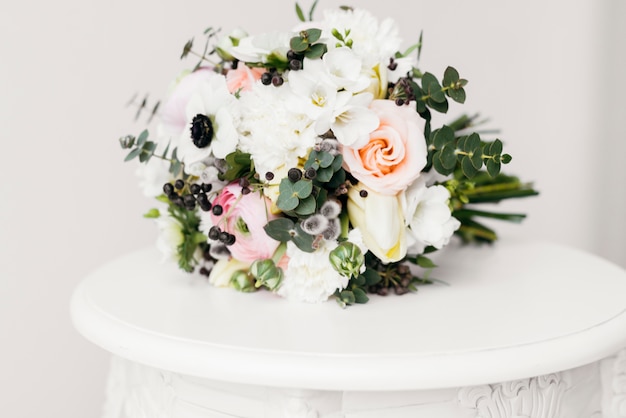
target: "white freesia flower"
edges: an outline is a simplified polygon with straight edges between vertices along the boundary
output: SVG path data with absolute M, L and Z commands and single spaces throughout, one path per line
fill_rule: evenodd
M 161 253 L 163 257 L 163 261 L 177 261 L 177 248 L 183 243 L 184 237 L 182 233 L 182 228 L 179 222 L 166 213 L 161 213 L 161 216 L 155 219 L 158 230 L 158 235 L 156 243 L 157 248 Z
M 338 94 L 337 101 L 330 119 L 329 127 L 333 132 L 336 138 L 342 145 L 357 148 L 364 146 L 369 141 L 369 134 L 379 127 L 379 119 L 375 112 L 368 108 L 369 104 L 373 101 L 371 93 L 361 93 L 356 95 L 343 91 Z M 316 125 L 316 133 L 321 134 L 327 131 L 326 126 L 319 121 Z
M 351 48 L 341 47 L 342 48 L 331 49 L 323 56 L 322 61 L 327 72 L 338 90 L 344 89 L 353 93 L 363 91 L 370 83 L 369 78 L 362 72 L 362 61 L 354 52 Z M 307 65 L 305 62 L 304 71 L 308 70 Z
M 316 136 L 312 126 L 314 122 L 304 113 L 300 112 L 294 104 L 298 101 L 286 84 L 280 87 L 266 86 L 259 82 L 250 91 L 244 92 L 239 100 L 241 114 L 245 116 L 239 125 L 241 134 L 239 148 L 244 152 L 250 153 L 254 162 L 257 173 L 263 178 L 267 172 L 286 172 L 289 168 L 298 166 L 301 158 L 306 158 L 310 150 L 315 144 Z
M 181 136 L 178 149 L 178 155 L 185 165 L 186 169 L 196 163 L 202 162 L 212 156 L 223 158 L 229 153 L 234 151 L 237 145 L 238 133 L 235 126 L 236 107 L 237 99 L 229 93 L 224 76 L 214 73 L 213 76 L 199 84 L 196 89 L 196 93 L 190 98 L 186 108 L 187 126 L 191 126 L 194 119 L 197 115 L 203 115 L 208 117 L 213 129 L 213 136 L 208 146 L 200 148 L 193 143 L 190 131 L 186 129 Z
M 448 243 L 453 233 L 460 227 L 460 222 L 452 216 L 448 203 L 450 198 L 450 193 L 444 186 L 438 185 L 427 187 L 422 179 L 418 179 L 415 183 L 410 186 L 404 194 L 403 204 L 408 234 L 411 239 L 411 252 L 422 253 L 428 245 L 440 249 Z
M 238 45 L 241 39 L 248 37 L 248 33 L 241 28 L 237 28 L 232 31 L 226 36 L 222 37 L 218 42 L 216 47 L 216 51 L 221 58 L 225 60 L 233 60 L 233 48 Z
M 315 122 L 315 133 L 321 135 L 331 129 L 338 141 L 344 145 L 351 146 L 358 143 L 365 143 L 370 132 L 378 127 L 378 118 L 374 112 L 368 108 L 372 100 L 372 94 L 364 93 L 355 95 L 345 89 L 347 85 L 362 87 L 370 83 L 367 78 L 359 78 L 360 72 L 353 74 L 348 70 L 340 70 L 338 62 L 334 68 L 330 68 L 321 60 L 311 60 L 305 59 L 304 70 L 290 72 L 289 77 L 289 85 L 295 97 L 294 107 L 299 109 Z M 344 55 L 342 49 L 339 55 Z
M 269 57 L 276 58 L 281 60 L 287 62 L 286 54 L 289 49 L 290 40 L 294 35 L 293 33 L 281 32 L 273 32 L 247 37 L 240 39 L 238 45 L 231 48 L 230 53 L 236 58 L 241 61 L 254 63 L 259 62 L 266 62 Z
M 277 292 L 281 296 L 285 297 L 290 300 L 313 303 L 325 302 L 335 291 L 344 289 L 348 283 L 348 278 L 340 275 L 332 266 L 329 260 L 329 254 L 337 246 L 336 242 L 323 241 L 315 252 L 309 253 L 300 250 L 291 242 L 287 243 L 286 256 L 290 258 L 287 267 L 284 271 L 284 276 L 280 287 Z

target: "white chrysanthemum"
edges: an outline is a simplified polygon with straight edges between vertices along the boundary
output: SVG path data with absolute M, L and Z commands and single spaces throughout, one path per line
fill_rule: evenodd
M 276 293 L 290 300 L 313 303 L 325 302 L 337 290 L 344 289 L 348 283 L 348 278 L 342 276 L 330 265 L 329 254 L 336 246 L 336 242 L 323 241 L 320 246 L 315 252 L 309 253 L 301 251 L 291 241 L 287 245 L 286 254 L 289 258 L 288 265 L 284 272 L 284 277 L 280 287 Z
M 291 91 L 286 85 L 280 87 L 266 86 L 259 82 L 251 90 L 243 93 L 239 100 L 241 114 L 245 116 L 241 120 L 239 128 L 241 133 L 239 147 L 243 151 L 251 154 L 257 173 L 263 178 L 267 172 L 275 173 L 299 165 L 299 160 L 306 157 L 309 151 L 315 144 L 316 136 L 312 126 L 313 121 L 305 114 L 298 111 L 295 105 L 296 100 Z
M 195 94 L 189 99 L 186 109 L 187 126 L 191 126 L 193 119 L 198 115 L 205 115 L 210 119 L 213 130 L 213 136 L 209 145 L 201 148 L 194 145 L 189 129 L 184 131 L 179 141 L 178 156 L 184 163 L 186 167 L 190 168 L 195 164 L 200 163 L 212 156 L 223 158 L 229 153 L 234 151 L 237 147 L 238 135 L 234 122 L 237 111 L 237 99 L 229 93 L 224 76 L 216 74 L 198 85 Z
M 419 179 L 404 192 L 406 199 L 404 203 L 405 217 L 408 228 L 408 236 L 414 240 L 411 244 L 411 250 L 421 254 L 428 245 L 440 249 L 448 243 L 453 233 L 460 227 L 460 222 L 452 216 L 448 203 L 450 198 L 449 192 L 444 186 L 438 185 L 427 187 L 423 180 Z
M 164 261 L 177 261 L 177 248 L 183 243 L 184 237 L 182 233 L 182 229 L 180 223 L 166 213 L 162 213 L 161 216 L 155 219 L 158 230 L 158 235 L 156 243 L 157 249 L 161 252 Z
M 402 43 L 397 26 L 392 19 L 386 19 L 381 22 L 368 11 L 360 9 L 347 10 L 337 9 L 325 10 L 323 22 L 319 22 L 323 28 L 323 36 L 329 40 L 328 44 L 331 49 L 335 44 L 331 31 L 335 29 L 343 36 L 349 30 L 348 39 L 352 39 L 352 49 L 363 61 L 366 67 L 372 67 L 382 60 L 387 60 L 395 54 L 400 48 Z

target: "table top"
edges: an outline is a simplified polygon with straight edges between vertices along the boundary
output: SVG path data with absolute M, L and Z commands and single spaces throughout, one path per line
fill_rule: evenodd
M 116 355 L 154 367 L 216 380 L 283 387 L 337 390 L 403 390 L 457 387 L 513 380 L 569 369 L 599 360 L 626 346 L 626 271 L 586 252 L 544 242 L 502 239 L 493 246 L 471 246 L 451 245 L 438 253 L 438 265 L 432 275 L 446 283 L 420 287 L 417 293 L 400 296 L 372 296 L 367 304 L 341 309 L 333 300 L 319 305 L 290 302 L 266 291 L 248 294 L 210 286 L 204 278 L 179 271 L 175 265 L 159 263 L 160 256 L 155 249 L 145 249 L 105 264 L 82 281 L 73 294 L 71 310 L 75 328 L 89 340 Z

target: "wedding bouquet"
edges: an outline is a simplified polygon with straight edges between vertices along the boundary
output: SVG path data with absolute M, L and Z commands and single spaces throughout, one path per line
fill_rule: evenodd
M 301 22 L 291 29 L 250 36 L 240 29 L 222 37 L 219 30 L 207 29 L 203 52 L 195 51 L 193 39 L 184 46 L 182 57 L 198 56 L 198 65 L 178 77 L 162 106 L 158 103 L 150 112 L 160 120 L 152 137 L 146 131 L 119 139 L 123 148 L 131 150 L 125 160 L 139 158 L 142 189 L 161 203 L 144 216 L 155 219 L 159 229 L 158 245 L 166 257 L 175 260 L 182 270 L 206 275 L 214 286 L 228 286 L 246 292 L 264 288 L 289 299 L 316 303 L 334 296 L 341 306 L 367 302 L 369 294 L 405 293 L 430 280 L 427 273 L 435 265 L 426 255 L 447 245 L 454 234 L 466 241 L 495 241 L 495 232 L 476 219 L 482 217 L 519 221 L 525 215 L 496 213 L 475 209 L 475 204 L 537 194 L 530 186 L 499 172 L 511 159 L 498 139 L 487 141 L 474 129 L 476 117 L 462 116 L 435 129 L 431 124 L 431 112 L 447 113 L 450 101 L 464 103 L 466 82 L 453 67 L 446 68 L 441 79 L 419 68 L 422 40 L 402 52 L 398 29 L 390 18 L 380 21 L 367 11 L 345 7 L 324 11 L 322 20 L 313 20 L 315 3 L 307 16 L 297 4 L 295 9 Z M 140 110 L 148 109 L 145 98 L 139 105 Z

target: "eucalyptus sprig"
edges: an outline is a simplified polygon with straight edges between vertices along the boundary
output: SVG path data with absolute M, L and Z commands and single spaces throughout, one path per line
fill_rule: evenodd
M 157 146 L 156 142 L 148 141 L 149 134 L 148 130 L 143 130 L 138 137 L 131 135 L 127 135 L 119 139 L 120 145 L 123 149 L 132 149 L 123 160 L 126 162 L 138 157 L 141 164 L 142 163 L 147 163 L 154 157 L 170 162 L 169 172 L 176 178 L 181 172 L 184 164 L 177 158 L 177 148 L 172 149 L 170 154 L 170 148 L 169 143 L 163 153 L 157 154 L 155 153 Z

